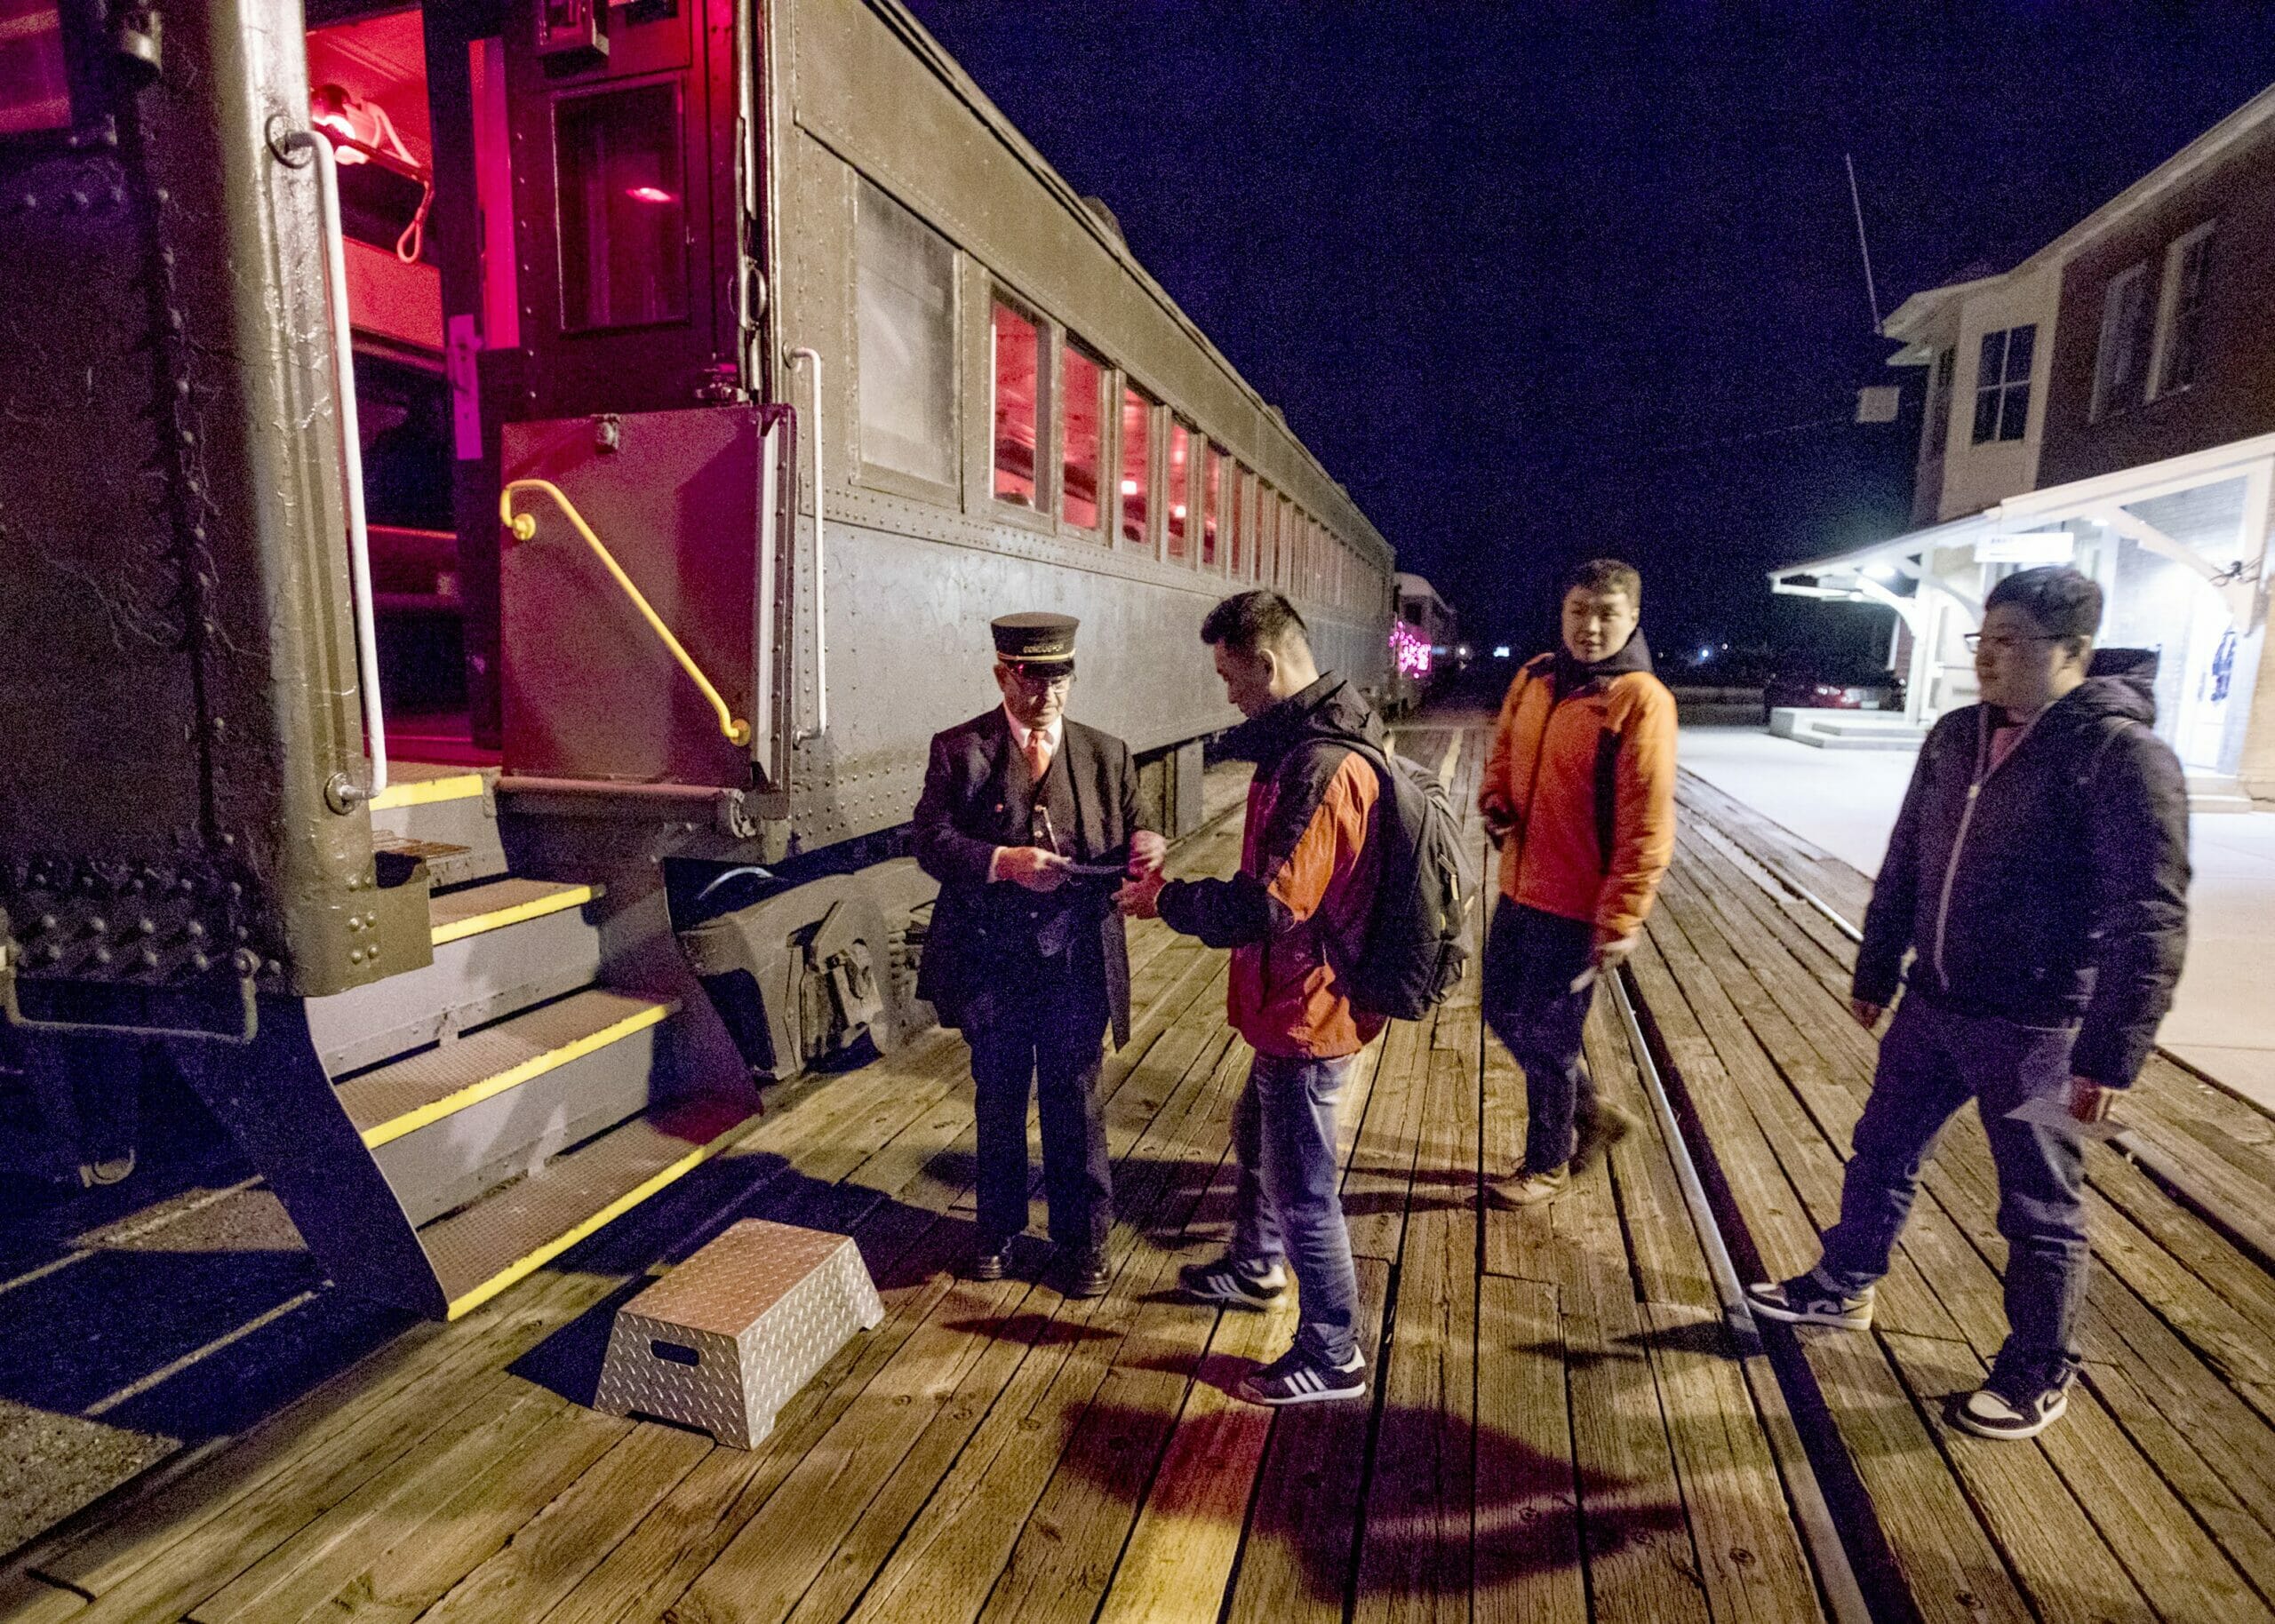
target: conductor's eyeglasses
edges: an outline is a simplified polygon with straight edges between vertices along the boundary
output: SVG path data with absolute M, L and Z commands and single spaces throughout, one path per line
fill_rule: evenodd
M 1071 663 L 1044 666 L 1028 666 L 1015 663 L 1007 663 L 1007 668 L 1025 690 L 1036 693 L 1050 691 L 1064 692 L 1070 689 L 1074 677 L 1074 668 Z

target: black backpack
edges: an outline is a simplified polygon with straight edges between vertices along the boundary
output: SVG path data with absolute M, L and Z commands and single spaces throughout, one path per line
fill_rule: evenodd
M 1465 846 L 1447 788 L 1433 773 L 1355 739 L 1341 741 L 1374 768 L 1381 785 L 1375 836 L 1381 843 L 1377 878 L 1362 948 L 1355 962 L 1335 965 L 1338 980 L 1355 1010 L 1393 1018 L 1417 1020 L 1440 1004 L 1458 982 L 1469 956 L 1467 939 L 1471 908 L 1480 887 L 1478 866 Z

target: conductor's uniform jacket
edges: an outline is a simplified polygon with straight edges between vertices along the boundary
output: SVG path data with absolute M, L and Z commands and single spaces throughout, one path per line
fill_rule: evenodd
M 1137 774 L 1127 745 L 1114 736 L 1066 719 L 1040 784 L 1034 783 L 1006 711 L 998 707 L 935 736 L 914 824 L 914 856 L 941 887 L 922 952 L 917 991 L 970 1042 L 979 1118 L 979 1222 L 988 1239 L 1003 1240 L 1026 1227 L 1026 1111 L 1030 1080 L 1040 1105 L 1052 1238 L 1065 1246 L 1103 1247 L 1112 1216 L 1105 1138 L 1095 1092 L 1105 1031 L 1128 1041 L 1130 977 L 1123 919 L 1112 901 L 1118 880 L 1072 880 L 1046 894 L 990 878 L 998 848 L 1043 845 L 1080 864 L 1124 867 L 1139 819 Z

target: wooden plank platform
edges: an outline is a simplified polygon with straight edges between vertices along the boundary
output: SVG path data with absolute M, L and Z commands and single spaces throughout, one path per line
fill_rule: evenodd
M 1132 932 L 1138 1031 L 1102 1080 L 1118 1190 L 1111 1294 L 1077 1303 L 1037 1283 L 1041 1243 L 1014 1251 L 1012 1278 L 978 1285 L 953 1273 L 971 1237 L 971 1106 L 964 1046 L 946 1034 L 816 1087 L 675 1188 L 457 1324 L 396 1337 L 241 1437 L 139 1481 L 62 1526 L 0 1573 L 0 1618 L 48 1620 L 375 1620 L 938 1621 L 1422 1619 L 1807 1620 L 1823 1616 L 1812 1562 L 1786 1507 L 1792 1422 L 1763 1360 L 1735 1357 L 1664 1141 L 1640 1134 L 1547 1212 L 1481 1216 L 1476 1192 L 1513 1160 L 1522 1119 L 1517 1075 L 1481 1032 L 1474 977 L 1427 1022 L 1397 1025 L 1367 1054 L 1343 1115 L 1371 1401 L 1271 1413 L 1231 1396 L 1239 1375 L 1286 1345 L 1293 1312 L 1211 1311 L 1175 1296 L 1177 1267 L 1222 1246 L 1231 1208 L 1228 1125 L 1249 1055 L 1223 1027 L 1224 956 L 1152 924 Z M 586 1410 L 612 1310 L 671 1262 L 744 1215 L 810 1224 L 858 1239 L 888 1311 L 788 1405 L 760 1449 L 743 1453 L 657 1423 L 619 1421 Z M 1478 735 L 1417 727 L 1400 748 L 1434 768 L 1452 756 L 1459 803 L 1470 799 Z M 1642 1109 L 1635 1057 L 1610 1023 L 1589 1035 L 1608 1089 Z M 1237 851 L 1237 814 L 1179 847 L 1183 872 L 1228 872 Z M 2170 1404 L 2146 1371 L 2113 1415 Z M 2167 1453 L 2207 1441 L 2175 1426 Z
M 2087 1366 L 2064 1420 L 2031 1444 L 1986 1443 L 1945 1423 L 1945 1403 L 1980 1381 L 2003 1335 L 1995 1179 L 1978 1118 L 1962 1111 L 1936 1151 L 1871 1335 L 1803 1331 L 1792 1340 L 1919 1616 L 1930 1620 L 2003 1619 L 2269 1620 L 2275 1585 L 2268 1561 L 2275 1528 L 2275 1281 L 2234 1236 L 2263 1223 L 2275 1126 L 2251 1107 L 2159 1058 L 2119 1113 L 2170 1150 L 2195 1187 L 2175 1191 L 2110 1150 L 2089 1153 L 2087 1194 L 2095 1264 L 2084 1335 Z M 1876 1044 L 1844 1011 L 1852 945 L 1826 912 L 1861 923 L 1868 881 L 1701 781 L 1685 777 L 1679 856 L 1632 969 L 1644 1005 L 1712 1152 L 1735 1249 L 1778 1278 L 1815 1260 L 1815 1232 L 1837 1214 L 1840 1165 L 1871 1079 Z

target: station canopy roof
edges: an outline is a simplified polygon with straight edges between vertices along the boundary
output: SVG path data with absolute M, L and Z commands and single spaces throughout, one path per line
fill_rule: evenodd
M 1945 592 L 1979 618 L 1982 606 L 1963 583 L 1938 577 L 1933 559 L 1936 553 L 1970 547 L 1975 563 L 2063 561 L 2034 545 L 2034 537 L 2060 548 L 2065 526 L 2099 523 L 2148 552 L 2181 562 L 2224 595 L 2238 629 L 2248 630 L 2264 617 L 2263 582 L 2275 474 L 2275 434 L 2268 434 L 2142 466 L 2013 496 L 1978 513 L 1768 572 L 1773 592 L 1841 601 L 1880 603 L 1912 621 L 1924 591 Z

